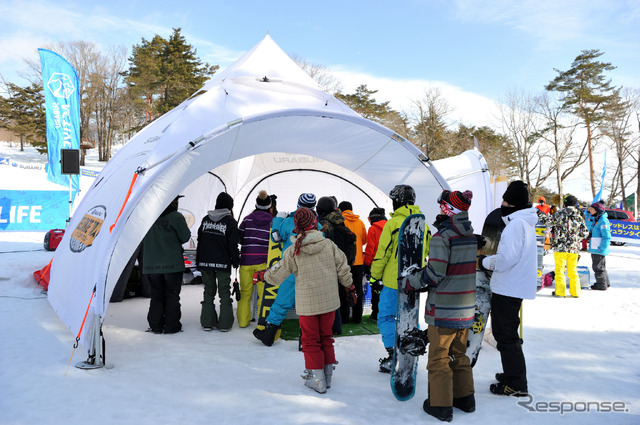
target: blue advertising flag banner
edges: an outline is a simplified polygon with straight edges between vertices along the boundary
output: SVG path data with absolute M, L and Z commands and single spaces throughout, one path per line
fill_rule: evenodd
M 604 156 L 604 162 L 602 174 L 601 179 L 601 185 L 599 191 L 594 198 L 592 202 L 592 204 L 600 201 L 602 196 L 604 181 L 606 173 L 606 151 L 605 149 Z
M 64 228 L 69 211 L 69 192 L 62 190 L 58 191 L 22 190 L 0 190 L 0 231 L 46 231 L 56 228 Z M 77 192 L 72 191 L 72 200 Z
M 45 49 L 38 49 L 41 61 L 46 114 L 46 128 L 49 163 L 47 170 L 47 179 L 58 184 L 69 186 L 69 177 L 73 189 L 79 190 L 79 175 L 62 175 L 61 170 L 61 149 L 80 149 L 80 94 L 79 80 L 75 69 L 62 57 L 56 53 Z

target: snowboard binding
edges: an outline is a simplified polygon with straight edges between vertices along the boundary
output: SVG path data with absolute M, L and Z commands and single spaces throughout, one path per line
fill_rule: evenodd
M 418 328 L 414 328 L 402 335 L 399 341 L 399 349 L 402 354 L 408 354 L 412 356 L 417 357 L 425 354 L 427 346 L 429 342 L 427 334 L 427 330 L 419 330 Z

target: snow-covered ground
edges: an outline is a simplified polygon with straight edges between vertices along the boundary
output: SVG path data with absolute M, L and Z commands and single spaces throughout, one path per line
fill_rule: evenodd
M 136 298 L 109 305 L 103 329 L 106 342 L 106 368 L 86 371 L 73 366 L 87 357 L 84 347 L 73 350 L 75 337 L 58 318 L 31 274 L 51 260 L 53 254 L 42 249 L 43 232 L 0 232 L 0 424 L 9 424 L 361 424 L 438 423 L 422 411 L 422 401 L 427 397 L 426 356 L 420 359 L 416 396 L 408 402 L 397 402 L 390 391 L 389 376 L 377 372 L 378 360 L 385 353 L 379 336 L 340 337 L 335 344 L 338 361 L 331 390 L 322 396 L 305 387 L 300 377 L 305 365 L 296 341 L 279 341 L 267 348 L 252 336 L 252 326 L 241 330 L 236 323 L 230 333 L 203 332 L 198 324 L 202 286 L 183 286 L 182 307 L 184 332 L 172 335 L 146 334 L 148 299 Z M 531 398 L 519 399 L 494 396 L 487 390 L 501 366 L 498 351 L 485 342 L 474 370 L 477 410 L 469 415 L 454 408 L 454 423 L 475 425 L 501 423 L 640 424 L 640 246 L 614 246 L 607 260 L 612 286 L 607 292 L 584 290 L 580 299 L 551 298 L 551 288 L 542 289 L 535 300 L 524 302 L 524 345 Z M 0 142 L 0 155 L 22 160 L 17 150 Z M 590 257 L 583 253 L 578 264 L 590 267 Z M 553 269 L 553 258 L 545 255 L 545 271 Z

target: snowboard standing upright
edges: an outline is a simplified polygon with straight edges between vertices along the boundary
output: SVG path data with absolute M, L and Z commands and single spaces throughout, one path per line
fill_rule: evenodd
M 486 272 L 481 270 L 476 270 L 476 304 L 474 321 L 470 329 L 468 339 L 467 354 L 473 367 L 477 360 L 481 346 L 490 310 L 491 293 L 490 284 L 490 272 Z M 498 208 L 491 212 L 485 220 L 482 230 L 482 234 L 486 242 L 485 246 L 478 250 L 478 255 L 492 255 L 496 254 L 502 231 L 505 226 L 502 216 L 501 210 Z
M 391 372 L 391 386 L 394 396 L 401 401 L 409 400 L 414 396 L 417 371 L 418 357 L 408 349 L 418 337 L 419 301 L 419 293 L 415 291 L 405 291 L 407 277 L 407 270 L 411 267 L 423 267 L 423 244 L 425 224 L 425 217 L 421 214 L 412 214 L 406 218 L 399 229 L 398 244 L 398 282 L 396 327 L 393 362 Z
M 266 319 L 269 314 L 269 311 L 275 300 L 279 286 L 264 281 L 264 287 L 262 292 L 258 309 L 258 314 L 257 329 L 264 330 L 266 325 Z M 269 240 L 269 246 L 267 263 L 267 267 L 271 267 L 281 259 L 283 242 L 281 239 L 279 234 L 275 228 L 281 222 L 275 218 L 272 223 Z M 280 333 L 279 329 L 275 339 L 278 339 Z

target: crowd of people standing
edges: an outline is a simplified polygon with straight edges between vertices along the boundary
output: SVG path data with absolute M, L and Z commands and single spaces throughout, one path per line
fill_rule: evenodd
M 555 212 L 541 199 L 536 209 L 532 205 L 527 185 L 521 181 L 513 181 L 504 193 L 501 212 L 505 226 L 496 255 L 476 257 L 480 238 L 475 234 L 468 213 L 474 195 L 469 191 L 443 191 L 436 201 L 441 210 L 433 223 L 435 234 L 425 225 L 421 269 L 413 273 L 406 288 L 398 287 L 398 230 L 407 216 L 421 213 L 413 187 L 398 184 L 389 193 L 394 208 L 388 220 L 384 208 L 376 207 L 368 213 L 369 230 L 348 200 L 339 203 L 335 197 L 304 193 L 299 196 L 296 210 L 288 215 L 278 214 L 275 195 L 259 190 L 254 210 L 238 223 L 233 214 L 234 199 L 224 191 L 217 196 L 215 207 L 200 221 L 195 265 L 202 275 L 204 287 L 200 323 L 203 330 L 229 331 L 233 327 L 232 270 L 237 269 L 239 278 L 236 315 L 238 326 L 245 329 L 252 320 L 252 295 L 257 289 L 259 305 L 263 282 L 279 285 L 278 294 L 269 312 L 264 329 L 254 329 L 254 335 L 267 346 L 272 345 L 286 315 L 295 306 L 301 330 L 300 344 L 305 360 L 305 385 L 320 393 L 330 388 L 336 361 L 332 337 L 341 333 L 343 322 L 360 323 L 363 317 L 364 281 L 371 287 L 371 320 L 376 321 L 386 353 L 380 360 L 379 372 L 390 373 L 392 366 L 398 291 L 428 291 L 424 319 L 428 326 L 428 397 L 422 405 L 426 413 L 443 421 L 452 421 L 454 407 L 468 413 L 475 411 L 473 372 L 466 351 L 469 328 L 474 321 L 476 270 L 491 271 L 491 316 L 493 332 L 501 356 L 503 369 L 489 389 L 496 395 L 523 396 L 528 394 L 525 361 L 518 332 L 520 307 L 523 299 L 535 298 L 537 282 L 536 242 L 534 228 L 539 219 L 551 228 L 556 266 L 556 297 L 565 297 L 564 267 L 571 282 L 570 296 L 580 297 L 580 286 L 576 270 L 579 241 L 588 236 L 596 282 L 592 289 L 606 290 L 609 286 L 605 263 L 610 237 L 609 224 L 601 204 L 590 205 L 586 220 L 572 196 L 564 198 L 564 209 Z M 144 265 L 142 273 L 150 275 L 151 297 L 148 319 L 150 332 L 170 334 L 181 331 L 179 294 L 184 268 L 181 247 L 191 236 L 185 220 L 179 212 L 177 197 L 156 221 L 143 241 Z M 272 265 L 268 264 L 269 239 L 274 230 L 283 240 L 281 260 Z

